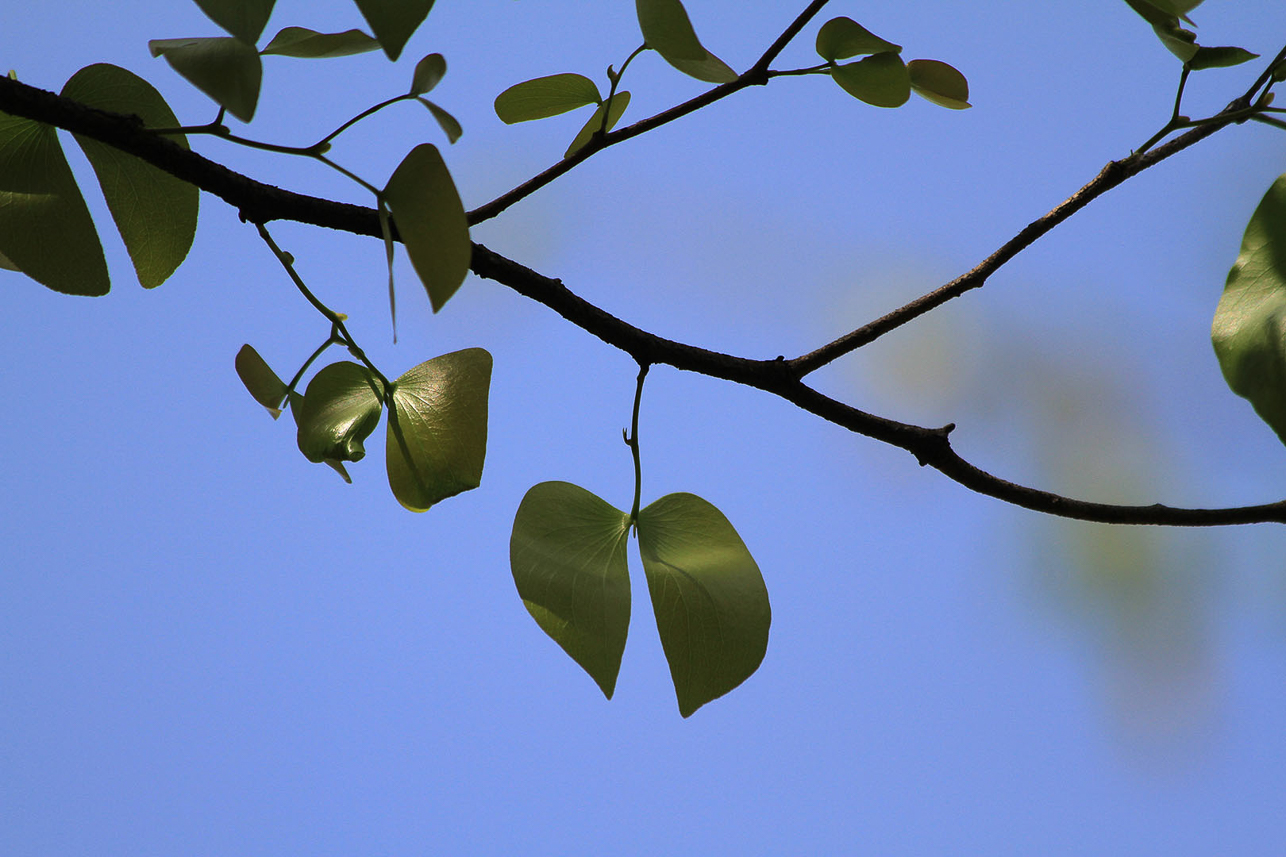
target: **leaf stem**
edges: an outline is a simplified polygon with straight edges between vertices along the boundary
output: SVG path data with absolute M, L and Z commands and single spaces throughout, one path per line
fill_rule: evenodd
M 645 379 L 650 367 L 650 363 L 640 361 L 632 414 L 632 421 L 630 434 L 625 437 L 626 444 L 630 447 L 633 459 L 635 478 L 633 502 L 629 521 L 631 526 L 636 528 L 640 511 L 641 493 L 641 468 L 640 447 L 638 435 L 641 400 Z

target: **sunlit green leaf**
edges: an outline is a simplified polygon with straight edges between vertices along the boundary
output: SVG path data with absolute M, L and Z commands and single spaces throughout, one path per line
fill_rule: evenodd
M 260 57 L 254 47 L 236 38 L 220 37 L 212 38 L 151 40 L 148 45 L 153 57 L 162 55 L 177 72 L 243 122 L 249 122 L 253 117 L 261 84 L 262 66 Z
M 308 385 L 302 403 L 295 415 L 298 425 L 297 445 L 307 459 L 314 462 L 332 461 L 359 461 L 365 456 L 364 441 L 378 424 L 383 405 L 380 398 L 379 385 L 366 367 L 356 363 L 345 361 L 328 365 L 319 371 Z
M 471 348 L 433 358 L 409 370 L 395 381 L 390 404 L 386 446 L 386 461 L 390 486 L 399 503 L 413 511 L 425 511 L 439 501 L 479 486 L 486 452 L 488 397 L 492 363 L 491 355 L 481 348 Z
M 283 405 L 288 393 L 288 387 L 268 365 L 252 346 L 244 344 L 235 357 L 235 369 L 240 379 L 256 401 L 268 410 L 273 419 L 277 419 L 281 414 Z
M 580 74 L 562 73 L 528 80 L 509 87 L 495 99 L 494 108 L 498 117 L 507 124 L 544 118 L 556 115 L 590 104 L 601 103 L 601 97 L 597 87 L 590 79 Z
M 14 267 L 52 290 L 70 294 L 100 297 L 109 291 L 108 270 L 94 224 L 59 144 L 54 127 L 0 112 L 0 251 Z
M 886 52 L 872 55 L 860 61 L 837 66 L 832 71 L 832 76 L 837 84 L 854 97 L 873 106 L 895 108 L 907 103 L 910 93 L 910 77 L 905 64 L 897 53 Z
M 465 211 L 454 184 L 437 148 L 430 144 L 420 144 L 407 155 L 390 178 L 383 194 L 413 266 L 427 291 L 434 311 L 438 311 L 460 286 L 468 272 L 471 258 L 471 248 Z
M 410 37 L 424 20 L 433 6 L 435 0 L 355 0 L 356 4 L 390 59 L 396 60 Z
M 606 102 L 599 106 L 578 133 L 566 151 L 564 157 L 569 157 L 586 144 L 603 125 L 604 111 L 607 106 Z M 628 106 L 631 94 L 627 91 L 619 91 L 613 96 L 608 113 L 605 131 L 611 131 L 615 126 Z
M 289 395 L 289 406 L 298 430 L 300 423 L 300 415 L 303 409 L 304 399 L 303 394 L 292 390 Z M 352 480 L 342 462 L 332 459 L 324 459 L 322 462 L 338 473 L 346 483 L 351 484 Z
M 819 30 L 816 40 L 816 51 L 823 58 L 831 62 L 855 56 L 888 52 L 899 53 L 903 48 L 876 36 L 848 17 L 837 17 L 826 22 Z
M 410 90 L 411 95 L 422 95 L 432 90 L 444 76 L 447 69 L 445 58 L 439 53 L 433 53 L 424 57 L 416 65 Z
M 1260 416 L 1286 444 L 1286 174 L 1276 180 L 1258 206 L 1246 227 L 1239 254 L 1230 272 L 1213 320 L 1212 342 L 1227 384 L 1236 393 L 1248 399 Z
M 952 109 L 965 109 L 971 106 L 968 101 L 969 90 L 966 78 L 956 69 L 948 64 L 939 61 L 916 59 L 906 64 L 911 88 L 922 97 L 938 105 Z
M 656 51 L 670 64 L 687 75 L 706 82 L 725 83 L 737 79 L 736 72 L 707 50 L 698 39 L 681 0 L 636 0 L 636 11 L 643 37 L 648 47 Z
M 196 0 L 197 5 L 216 23 L 226 31 L 246 43 L 252 45 L 258 40 L 272 12 L 275 0 Z
M 1189 67 L 1194 70 L 1235 66 L 1257 58 L 1258 54 L 1252 53 L 1242 48 L 1233 46 L 1207 47 L 1198 47 L 1195 54 L 1188 62 Z
M 337 33 L 321 33 L 307 28 L 292 26 L 280 30 L 260 53 L 264 55 L 277 55 L 301 58 L 331 58 L 359 54 L 379 49 L 380 45 L 375 39 L 360 30 L 352 29 Z
M 758 566 L 733 527 L 719 510 L 698 496 L 683 493 L 664 496 L 641 511 L 638 520 L 639 545 L 658 628 L 676 692 L 681 716 L 688 717 L 699 707 L 735 688 L 757 669 L 766 651 L 771 615 L 767 591 Z
M 197 227 L 199 196 L 198 188 L 114 147 L 77 134 L 75 138 L 94 169 L 110 211 L 131 258 L 140 284 L 149 289 L 162 283 L 176 270 L 191 248 Z M 122 68 L 107 64 L 95 64 L 79 70 L 65 85 L 61 94 L 80 103 L 121 114 L 139 116 L 148 127 L 176 127 L 179 123 L 161 96 L 147 81 Z M 189 145 L 184 135 L 171 135 L 167 138 L 184 149 Z
M 427 108 L 447 136 L 449 143 L 453 144 L 462 136 L 462 128 L 457 120 L 449 113 L 434 103 L 422 97 L 416 99 Z
M 583 488 L 566 482 L 543 482 L 531 488 L 524 497 L 515 517 L 510 544 L 511 571 L 525 607 L 544 631 L 593 678 L 608 699 L 612 698 L 626 641 L 630 614 L 630 590 L 626 554 L 630 517 Z

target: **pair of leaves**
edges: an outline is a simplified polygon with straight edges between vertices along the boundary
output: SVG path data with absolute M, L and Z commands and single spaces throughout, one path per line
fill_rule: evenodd
M 389 411 L 386 435 L 386 468 L 391 491 L 401 504 L 412 511 L 425 511 L 439 501 L 479 486 L 485 459 L 488 400 L 492 358 L 484 349 L 472 348 L 436 357 L 409 369 L 385 390 L 367 367 L 348 361 L 333 363 L 318 371 L 302 396 L 291 391 L 250 345 L 244 345 L 234 361 L 238 375 L 253 397 L 276 419 L 288 399 L 296 420 L 298 448 L 309 461 L 326 463 L 351 482 L 343 462 L 360 461 L 365 455 L 364 442 L 377 426 L 385 404 Z
M 57 292 L 91 296 L 106 295 L 110 286 L 108 271 L 96 229 L 52 126 L 0 113 L 0 255 L 13 267 Z M 75 136 L 96 175 L 114 221 L 131 258 L 140 283 L 148 289 L 157 286 L 172 274 L 190 250 L 196 229 L 199 195 L 197 189 L 134 157 L 93 139 Z M 123 68 L 98 63 L 79 70 L 67 83 L 60 94 L 90 106 L 117 113 L 138 115 L 148 125 L 172 127 L 179 124 L 159 93 L 147 82 Z M 188 146 L 184 136 L 170 137 L 177 145 Z
M 1161 42 L 1191 70 L 1234 66 L 1248 61 L 1259 56 L 1240 47 L 1226 46 L 1209 47 L 1198 45 L 1195 32 L 1182 27 L 1180 20 L 1192 23 L 1186 14 L 1200 4 L 1203 0 L 1124 0 L 1132 9 L 1152 25 L 1154 31 Z
M 1246 228 L 1238 257 L 1231 269 L 1212 324 L 1212 342 L 1225 379 L 1231 389 L 1251 402 L 1259 416 L 1286 442 L 1286 174 L 1274 182 L 1253 214 Z
M 935 104 L 952 109 L 965 109 L 971 106 L 968 101 L 968 84 L 965 76 L 953 67 L 940 61 L 918 59 L 905 63 L 900 56 L 902 47 L 881 38 L 846 16 L 828 20 L 820 29 L 816 39 L 816 52 L 831 65 L 830 73 L 835 82 L 850 95 L 874 106 L 896 108 L 906 103 L 912 91 Z M 861 61 L 838 65 L 838 60 L 854 57 L 865 56 Z
M 613 94 L 609 102 L 604 101 L 595 83 L 583 75 L 572 73 L 563 73 L 532 79 L 509 87 L 495 99 L 494 108 L 498 117 L 507 124 L 552 117 L 591 104 L 597 104 L 597 108 L 573 139 L 563 157 L 569 157 L 588 143 L 600 129 L 605 133 L 614 128 L 630 102 L 629 91 L 620 91 Z
M 762 574 L 738 534 L 718 509 L 695 495 L 680 493 L 664 496 L 640 511 L 637 522 L 639 548 L 662 644 L 668 662 L 681 715 L 686 718 L 704 704 L 732 690 L 757 670 L 766 652 L 771 613 Z M 544 482 L 528 490 L 516 514 L 510 546 L 511 568 L 521 599 L 535 620 L 595 681 L 608 699 L 613 695 L 626 640 L 630 613 L 630 589 L 626 552 L 631 517 L 590 492 L 567 482 Z

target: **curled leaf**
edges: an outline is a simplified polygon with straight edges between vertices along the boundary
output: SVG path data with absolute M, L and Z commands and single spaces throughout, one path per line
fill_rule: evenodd
M 298 425 L 297 443 L 300 450 L 309 461 L 359 461 L 365 456 L 364 441 L 378 424 L 383 405 L 378 383 L 366 367 L 352 362 L 345 361 L 328 365 L 319 371 L 308 385 L 301 404 L 294 414 Z

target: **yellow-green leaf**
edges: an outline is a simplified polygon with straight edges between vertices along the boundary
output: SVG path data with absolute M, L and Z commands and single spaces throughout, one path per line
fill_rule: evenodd
M 379 49 L 380 45 L 375 39 L 360 30 L 352 29 L 337 33 L 322 33 L 303 27 L 291 26 L 283 29 L 259 52 L 263 55 L 277 55 L 301 58 L 331 58 L 358 54 Z
M 507 124 L 550 117 L 590 104 L 601 103 L 599 90 L 593 81 L 583 75 L 571 73 L 562 73 L 528 80 L 509 87 L 495 99 L 494 108 L 498 117 Z
M 935 104 L 952 109 L 966 109 L 971 106 L 968 101 L 969 92 L 967 81 L 963 74 L 948 64 L 934 60 L 916 59 L 906 64 L 911 88 L 919 95 Z
M 905 104 L 910 94 L 910 77 L 903 61 L 897 53 L 886 52 L 872 55 L 860 61 L 838 66 L 832 69 L 832 76 L 837 84 L 852 96 L 864 102 L 878 107 L 895 108 Z
M 109 291 L 108 271 L 93 221 L 59 144 L 54 127 L 0 112 L 0 252 L 15 268 L 49 288 L 69 295 L 100 296 Z
M 848 17 L 838 17 L 825 22 L 818 32 L 815 45 L 818 55 L 830 62 L 855 56 L 888 52 L 898 53 L 902 50 L 901 46 L 882 39 Z
M 237 374 L 254 399 L 266 409 L 275 420 L 280 416 L 284 402 L 288 394 L 288 387 L 268 365 L 252 346 L 244 344 L 237 354 L 234 363 Z
M 162 283 L 178 268 L 192 246 L 198 221 L 199 189 L 137 158 L 96 140 L 77 135 L 76 139 L 93 168 L 113 218 L 132 261 L 140 284 L 149 289 Z M 148 127 L 176 127 L 179 123 L 161 95 L 147 81 L 122 68 L 107 64 L 95 64 L 79 70 L 65 85 L 61 95 L 93 107 L 126 115 L 138 115 Z M 169 139 L 183 148 L 189 147 L 184 135 L 170 135 Z
M 607 103 L 601 104 L 581 129 L 566 151 L 564 157 L 569 157 L 590 141 L 595 133 L 602 127 L 606 133 L 614 128 L 628 106 L 631 94 L 627 91 L 619 91 L 613 97 L 610 103 L 610 108 L 607 112 L 607 119 L 606 126 L 603 125 L 604 112 L 607 107 Z
M 627 637 L 631 602 L 626 553 L 630 517 L 583 488 L 566 482 L 543 482 L 531 488 L 524 497 L 515 516 L 510 544 L 511 570 L 523 604 L 541 628 L 592 677 L 609 700 L 613 694 Z
M 406 156 L 390 178 L 383 193 L 413 266 L 428 292 L 434 312 L 438 311 L 460 286 L 468 272 L 471 258 L 471 246 L 466 215 L 457 191 L 438 149 L 430 144 L 420 144 Z
M 364 441 L 378 424 L 383 405 L 378 383 L 366 367 L 348 360 L 328 365 L 320 370 L 308 385 L 302 404 L 295 412 L 298 428 L 297 445 L 307 459 L 314 462 L 331 461 L 359 461 L 365 456 Z
M 480 485 L 486 450 L 488 399 L 492 360 L 487 350 L 471 348 L 433 358 L 412 368 L 393 383 L 386 439 L 386 463 L 391 491 L 401 504 L 412 511 L 425 511 L 437 502 Z

